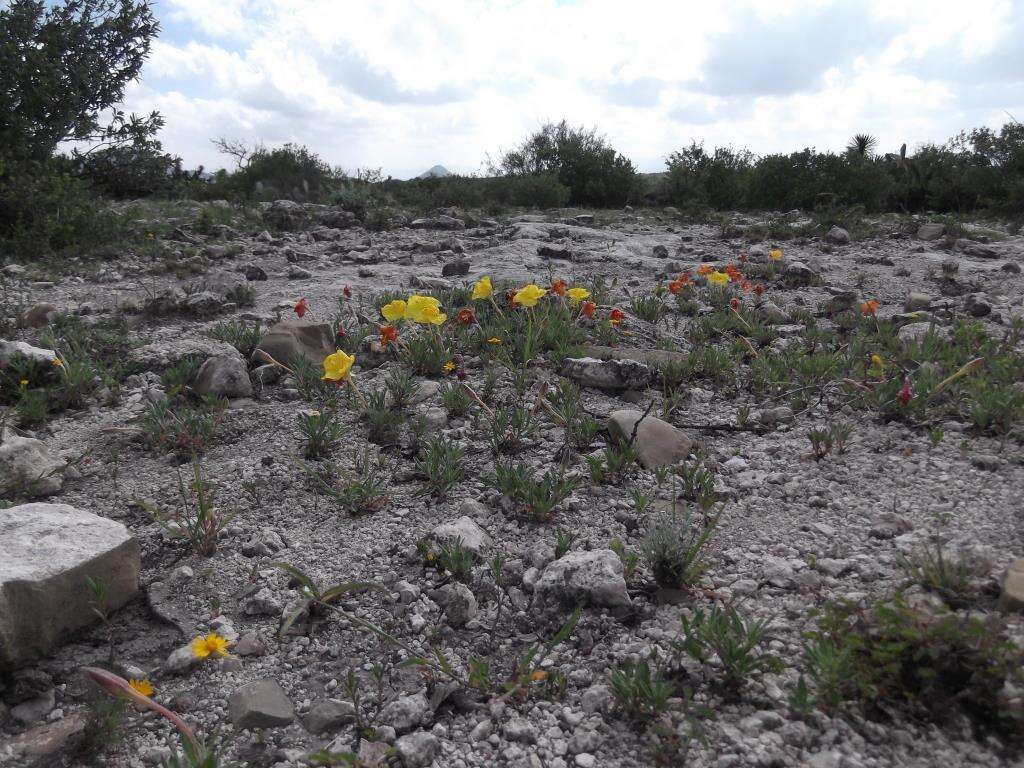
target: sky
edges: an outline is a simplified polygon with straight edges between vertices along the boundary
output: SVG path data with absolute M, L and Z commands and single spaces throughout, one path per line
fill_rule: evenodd
M 880 152 L 944 141 L 964 129 L 1024 118 L 1024 0 L 779 0 L 696 2 L 672 0 L 154 0 L 162 28 L 138 82 L 129 87 L 124 109 L 144 113 L 157 108 L 167 121 L 159 137 L 166 150 L 183 157 L 187 166 L 233 167 L 233 160 L 217 152 L 211 140 L 219 136 L 273 147 L 289 142 L 303 143 L 333 165 L 348 171 L 379 167 L 384 174 L 407 179 L 438 163 L 455 173 L 482 173 L 486 159 L 514 146 L 547 121 L 562 120 L 596 130 L 644 172 L 663 170 L 666 156 L 694 141 L 764 153 L 802 149 L 841 150 L 855 132 L 877 136 Z

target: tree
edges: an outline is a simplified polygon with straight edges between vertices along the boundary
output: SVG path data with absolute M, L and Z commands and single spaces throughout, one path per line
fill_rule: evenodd
M 606 140 L 593 129 L 573 128 L 564 120 L 557 124 L 549 123 L 526 139 L 520 147 L 505 153 L 494 170 L 510 176 L 551 175 L 570 190 L 572 204 L 617 205 L 629 201 L 636 189 L 637 174 L 630 160 L 607 145 Z
M 146 142 L 164 123 L 156 111 L 147 116 L 126 115 L 115 107 L 123 100 L 126 86 L 137 77 L 159 27 L 147 0 L 68 0 L 49 6 L 40 0 L 11 0 L 6 10 L 0 11 L 0 157 L 12 161 L 43 161 L 49 159 L 63 141 L 89 142 L 100 148 Z

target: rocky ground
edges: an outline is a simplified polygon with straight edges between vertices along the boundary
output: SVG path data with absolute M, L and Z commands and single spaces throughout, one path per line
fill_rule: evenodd
M 41 346 L 39 334 L 56 312 L 100 322 L 125 317 L 135 373 L 31 431 L 8 426 L 0 450 L 8 504 L 37 503 L 0 509 L 0 658 L 10 670 L 0 685 L 0 764 L 157 766 L 180 741 L 167 720 L 130 711 L 121 736 L 83 752 L 81 732 L 96 733 L 94 694 L 78 669 L 109 664 L 123 676 L 153 681 L 155 699 L 222 744 L 223 765 L 304 766 L 314 753 L 359 751 L 366 766 L 637 766 L 688 765 L 841 767 L 1021 764 L 1013 737 L 981 731 L 961 712 L 939 722 L 905 706 L 794 707 L 792 693 L 807 669 L 803 641 L 828 601 L 881 601 L 903 586 L 912 605 L 937 608 L 943 601 L 911 580 L 899 561 L 933 542 L 972 565 L 970 613 L 1003 617 L 1007 638 L 1024 645 L 1021 586 L 1001 585 L 1009 565 L 1024 554 L 1024 455 L 1020 422 L 1003 431 L 979 431 L 965 418 L 886 421 L 820 387 L 795 403 L 793 391 L 763 394 L 698 378 L 684 383 L 678 405 L 667 415 L 656 369 L 665 358 L 691 350 L 690 317 L 665 293 L 669 313 L 655 325 L 637 316 L 629 301 L 704 263 L 769 266 L 772 241 L 751 244 L 740 227 L 723 239 L 720 226 L 687 224 L 670 210 L 472 219 L 454 211 L 385 232 L 366 232 L 340 211 L 313 211 L 321 223 L 292 221 L 309 213 L 284 205 L 199 232 L 187 213 L 160 223 L 153 253 L 49 271 L 27 264 L 4 267 L 8 314 L 23 320 L 5 338 Z M 346 429 L 331 457 L 345 471 L 357 466 L 367 446 L 385 462 L 386 500 L 373 514 L 351 516 L 309 481 L 296 419 L 312 408 L 290 376 L 206 336 L 225 319 L 310 326 L 330 321 L 346 287 L 350 315 L 377 319 L 379 291 L 420 292 L 472 284 L 485 275 L 496 284 L 607 285 L 597 317 L 621 307 L 625 322 L 592 335 L 588 361 L 531 367 L 525 395 L 516 394 L 512 373 L 500 374 L 489 403 L 533 403 L 566 372 L 582 385 L 582 407 L 603 426 L 616 411 L 651 409 L 635 439 L 642 461 L 615 483 L 593 483 L 585 457 L 614 440 L 614 424 L 582 452 L 565 447 L 564 429 L 537 406 L 538 429 L 514 455 L 540 473 L 562 461 L 579 484 L 545 524 L 522 520 L 486 479 L 494 470 L 486 412 L 474 405 L 466 416 L 448 415 L 435 380 L 422 377 L 409 412 L 423 416 L 428 432 L 465 446 L 464 475 L 443 497 L 425 493 L 412 448 L 370 445 L 353 402 L 337 417 Z M 958 238 L 892 220 L 873 236 L 848 242 L 844 232 L 784 241 L 779 276 L 761 273 L 767 289 L 759 312 L 776 330 L 757 355 L 771 355 L 807 335 L 806 317 L 832 328 L 834 303 L 878 302 L 877 323 L 894 323 L 908 343 L 934 323 L 940 332 L 965 318 L 1001 340 L 1024 310 L 1024 239 L 993 227 Z M 217 358 L 192 386 L 228 398 L 214 437 L 199 461 L 221 512 L 233 514 L 210 556 L 201 556 L 154 521 L 149 508 L 173 509 L 192 465 L 139 439 L 140 418 L 168 389 L 157 374 L 188 354 Z M 618 539 L 626 554 L 638 551 L 651 521 L 679 490 L 655 467 L 700 462 L 713 474 L 716 523 L 705 571 L 692 589 L 659 591 L 644 561 L 630 574 L 609 545 Z M 719 662 L 672 653 L 686 615 L 727 604 L 771 623 L 762 653 L 782 663 L 751 674 L 738 690 L 722 687 Z M 469 691 L 436 670 L 399 662 L 437 647 L 463 677 L 469 656 L 490 658 L 493 677 L 503 682 L 525 650 L 554 636 L 579 602 L 583 607 L 572 632 L 517 690 Z M 609 674 L 626 663 L 652 658 L 675 687 L 664 712 L 630 719 L 610 688 Z M 384 588 L 343 596 L 311 626 L 305 614 L 282 637 L 278 629 L 303 598 L 299 582 L 272 564 L 297 566 L 321 587 L 358 580 Z M 464 583 L 439 572 L 418 542 L 457 535 L 481 557 Z M 367 394 L 400 365 L 378 347 L 356 350 L 355 382 Z M 815 460 L 807 432 L 841 419 L 854 427 L 845 449 Z M 109 582 L 109 621 L 92 621 L 84 581 L 91 569 Z M 188 643 L 213 631 L 229 640 L 230 658 L 195 658 Z M 467 353 L 458 364 L 476 393 L 484 388 L 485 362 Z M 284 342 L 299 351 L 331 348 L 315 329 L 298 338 L 287 329 Z M 556 530 L 574 535 L 570 551 L 555 559 Z M 504 556 L 499 591 L 488 564 L 497 553 Z M 687 708 L 704 737 L 689 743 Z M 304 297 L 311 310 L 299 323 L 292 307 Z M 358 712 L 347 681 L 351 670 L 359 684 Z M 384 629 L 396 643 L 367 631 L 366 621 Z M 635 490 L 656 499 L 638 509 Z M 252 289 L 254 306 L 232 303 Z

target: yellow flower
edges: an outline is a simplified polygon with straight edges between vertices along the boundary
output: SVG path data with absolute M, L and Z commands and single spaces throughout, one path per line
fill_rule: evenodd
M 487 342 L 493 345 L 498 345 L 502 344 L 502 340 L 496 337 L 492 337 L 488 339 L 487 338 Z
M 406 310 L 406 317 L 416 323 L 439 325 L 445 321 L 446 315 L 440 312 L 440 301 L 434 297 L 418 295 L 413 295 L 408 299 Z
M 135 679 L 133 678 L 129 680 L 129 686 L 138 693 L 144 696 L 150 697 L 154 694 L 155 689 L 151 682 L 147 679 Z
M 769 253 L 770 258 L 775 261 L 781 260 L 783 255 L 782 249 L 772 249 Z
M 476 282 L 473 288 L 472 296 L 472 300 L 484 300 L 488 299 L 492 296 L 493 290 L 490 277 L 485 276 Z
M 871 357 L 871 362 L 873 367 L 880 369 L 884 369 L 885 365 L 883 360 L 881 356 L 877 354 L 873 354 Z
M 64 363 L 63 362 L 59 357 L 55 357 L 52 361 L 52 364 L 57 367 L 63 367 Z
M 29 383 L 28 379 L 21 379 L 20 382 L 20 386 L 23 388 L 27 387 Z
M 531 673 L 530 678 L 531 682 L 540 682 L 546 680 L 549 674 L 544 670 L 538 669 Z
M 383 317 L 390 323 L 394 323 L 406 317 L 407 307 L 406 302 L 400 299 L 396 299 L 383 306 L 380 311 Z
M 204 636 L 197 636 L 191 643 L 191 648 L 193 655 L 200 659 L 204 659 L 214 654 L 225 658 L 229 655 L 227 651 L 228 642 L 225 638 L 216 633 L 210 633 Z
M 729 277 L 727 273 L 715 271 L 707 276 L 708 281 L 713 284 L 719 286 L 726 285 L 729 281 Z
M 456 366 L 454 362 L 449 360 L 445 363 L 442 367 L 445 372 L 449 373 L 454 370 Z
M 572 304 L 576 304 L 590 297 L 590 293 L 587 289 L 580 287 L 575 287 L 568 290 L 566 294 L 570 299 Z
M 546 294 L 547 290 L 541 288 L 535 284 L 528 284 L 514 294 L 514 302 L 528 308 L 532 308 L 536 305 L 540 298 Z
M 336 352 L 326 357 L 323 362 L 324 370 L 323 380 L 328 381 L 341 381 L 347 378 L 355 361 L 355 356 L 346 354 L 344 351 L 338 350 Z

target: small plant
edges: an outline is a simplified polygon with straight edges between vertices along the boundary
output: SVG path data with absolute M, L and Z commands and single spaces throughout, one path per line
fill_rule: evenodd
M 705 524 L 698 523 L 688 510 L 681 516 L 674 511 L 670 514 L 664 514 L 649 527 L 640 546 L 641 557 L 654 576 L 656 582 L 660 587 L 670 589 L 682 589 L 695 583 L 705 569 L 704 549 L 714 532 L 717 523 L 712 519 Z
M 831 429 L 825 428 L 815 428 L 808 431 L 808 438 L 811 444 L 813 457 L 819 461 L 829 454 L 833 448 L 834 438 Z
M 640 490 L 641 489 L 633 488 L 630 493 L 634 508 L 639 517 L 646 516 L 654 501 L 654 495 Z
M 609 675 L 609 685 L 619 707 L 627 717 L 637 720 L 644 720 L 656 718 L 663 714 L 667 708 L 668 701 L 675 693 L 675 687 L 663 677 L 660 668 L 652 669 L 647 660 L 635 662 L 625 662 Z
M 909 557 L 899 557 L 898 562 L 905 572 L 909 579 L 923 588 L 938 595 L 952 608 L 961 608 L 969 606 L 976 596 L 976 590 L 971 580 L 978 574 L 978 569 L 966 559 L 948 556 L 937 541 L 933 547 L 927 545 L 911 553 Z
M 368 438 L 370 442 L 381 446 L 392 445 L 398 442 L 399 430 L 403 421 L 402 412 L 396 408 L 389 407 L 387 400 L 387 392 L 383 389 L 375 389 L 366 394 L 366 406 L 363 415 L 368 424 Z
M 450 359 L 450 355 L 439 335 L 427 334 L 406 339 L 405 344 L 401 352 L 403 361 L 410 366 L 414 372 L 420 375 L 436 377 L 443 373 L 443 365 Z
M 325 616 L 327 607 L 344 597 L 369 591 L 385 591 L 382 586 L 373 582 L 345 582 L 322 588 L 307 574 L 297 567 L 285 562 L 273 562 L 272 566 L 288 574 L 298 585 L 302 600 L 295 604 L 283 618 L 279 630 L 279 637 L 285 637 L 298 620 L 304 616 L 309 616 L 308 633 L 313 631 L 317 622 Z
M 841 455 L 845 454 L 851 437 L 853 433 L 853 425 L 847 422 L 840 422 L 830 425 L 829 430 L 837 453 Z
M 621 539 L 615 538 L 609 542 L 609 549 L 616 553 L 623 567 L 623 575 L 624 579 L 627 583 L 631 581 L 636 572 L 639 565 L 639 556 L 635 551 L 627 550 Z
M 555 560 L 559 559 L 568 553 L 571 549 L 577 537 L 575 533 L 564 531 L 560 529 L 556 531 L 555 554 Z
M 153 447 L 163 449 L 184 457 L 202 455 L 214 438 L 221 414 L 221 403 L 214 398 L 205 398 L 198 407 L 189 405 L 173 408 L 169 399 L 152 404 L 141 420 L 141 427 L 144 438 Z
M 514 407 L 496 409 L 490 423 L 489 440 L 493 454 L 514 453 L 522 448 L 525 441 L 535 433 L 536 426 L 532 412 L 523 408 Z
M 555 507 L 576 488 L 577 480 L 564 477 L 564 471 L 560 468 L 558 472 L 548 469 L 540 480 L 535 479 L 526 464 L 506 465 L 499 462 L 495 467 L 495 475 L 488 480 L 494 487 L 520 507 L 527 518 L 534 522 L 546 522 L 551 519 Z
M 161 374 L 161 380 L 169 399 L 189 394 L 202 362 L 197 356 L 185 356 Z
M 90 610 L 99 618 L 107 633 L 109 650 L 108 663 L 112 666 L 115 660 L 115 651 L 114 630 L 110 620 L 110 610 L 108 600 L 108 588 L 106 582 L 99 578 L 94 578 L 87 575 L 85 581 L 92 595 L 90 602 Z
M 703 462 L 697 460 L 680 464 L 676 470 L 676 474 L 681 482 L 680 495 L 684 500 L 695 502 L 703 509 L 710 509 L 718 498 L 715 489 L 715 477 L 711 470 L 706 467 Z
M 630 306 L 633 315 L 645 321 L 655 325 L 663 318 L 667 311 L 666 305 L 660 296 L 650 294 L 631 298 Z
M 431 562 L 439 569 L 449 573 L 457 580 L 464 583 L 469 583 L 472 578 L 472 569 L 475 562 L 474 553 L 464 545 L 461 539 L 449 540 L 441 541 L 437 546 L 437 549 Z
M 353 460 L 353 469 L 348 471 L 331 462 L 323 462 L 318 465 L 302 465 L 317 491 L 334 500 L 344 511 L 353 516 L 361 516 L 374 513 L 382 509 L 388 501 L 387 488 L 391 471 L 384 459 L 373 454 L 368 446 L 360 453 L 356 453 Z
M 178 474 L 179 507 L 172 513 L 166 513 L 146 502 L 136 501 L 140 506 L 148 511 L 167 532 L 171 538 L 185 538 L 197 554 L 208 557 L 216 553 L 219 534 L 234 516 L 221 512 L 214 505 L 214 485 L 203 478 L 202 469 L 198 462 L 193 462 L 192 480 L 186 483 L 179 469 Z
M 392 369 L 385 378 L 385 388 L 391 399 L 391 403 L 395 408 L 402 409 L 410 405 L 418 389 L 416 381 L 412 374 L 404 369 Z
M 209 330 L 208 335 L 213 338 L 230 344 L 237 349 L 244 358 L 248 359 L 262 340 L 262 331 L 258 323 L 248 323 L 241 321 L 229 321 L 219 323 Z
M 928 437 L 931 448 L 937 448 L 942 441 L 945 435 L 944 430 L 940 427 L 934 427 L 928 431 Z
M 765 671 L 780 671 L 782 667 L 781 661 L 759 648 L 769 639 L 768 629 L 772 619 L 748 619 L 731 606 L 724 610 L 716 606 L 708 613 L 698 609 L 692 619 L 682 618 L 683 639 L 676 648 L 703 664 L 707 664 L 713 657 L 717 657 L 722 667 L 727 685 L 737 688 L 754 674 Z
M 426 481 L 427 489 L 436 496 L 445 496 L 462 478 L 464 473 L 462 462 L 465 452 L 464 448 L 439 435 L 432 438 L 421 448 L 420 455 L 416 462 L 416 468 Z
M 304 451 L 305 458 L 317 459 L 330 453 L 345 432 L 344 427 L 335 419 L 335 414 L 328 410 L 307 412 L 299 415 L 298 420 L 299 429 L 306 441 Z
M 472 399 L 464 387 L 460 384 L 448 383 L 441 388 L 440 394 L 441 402 L 451 417 L 461 417 L 468 413 L 473 402 Z

